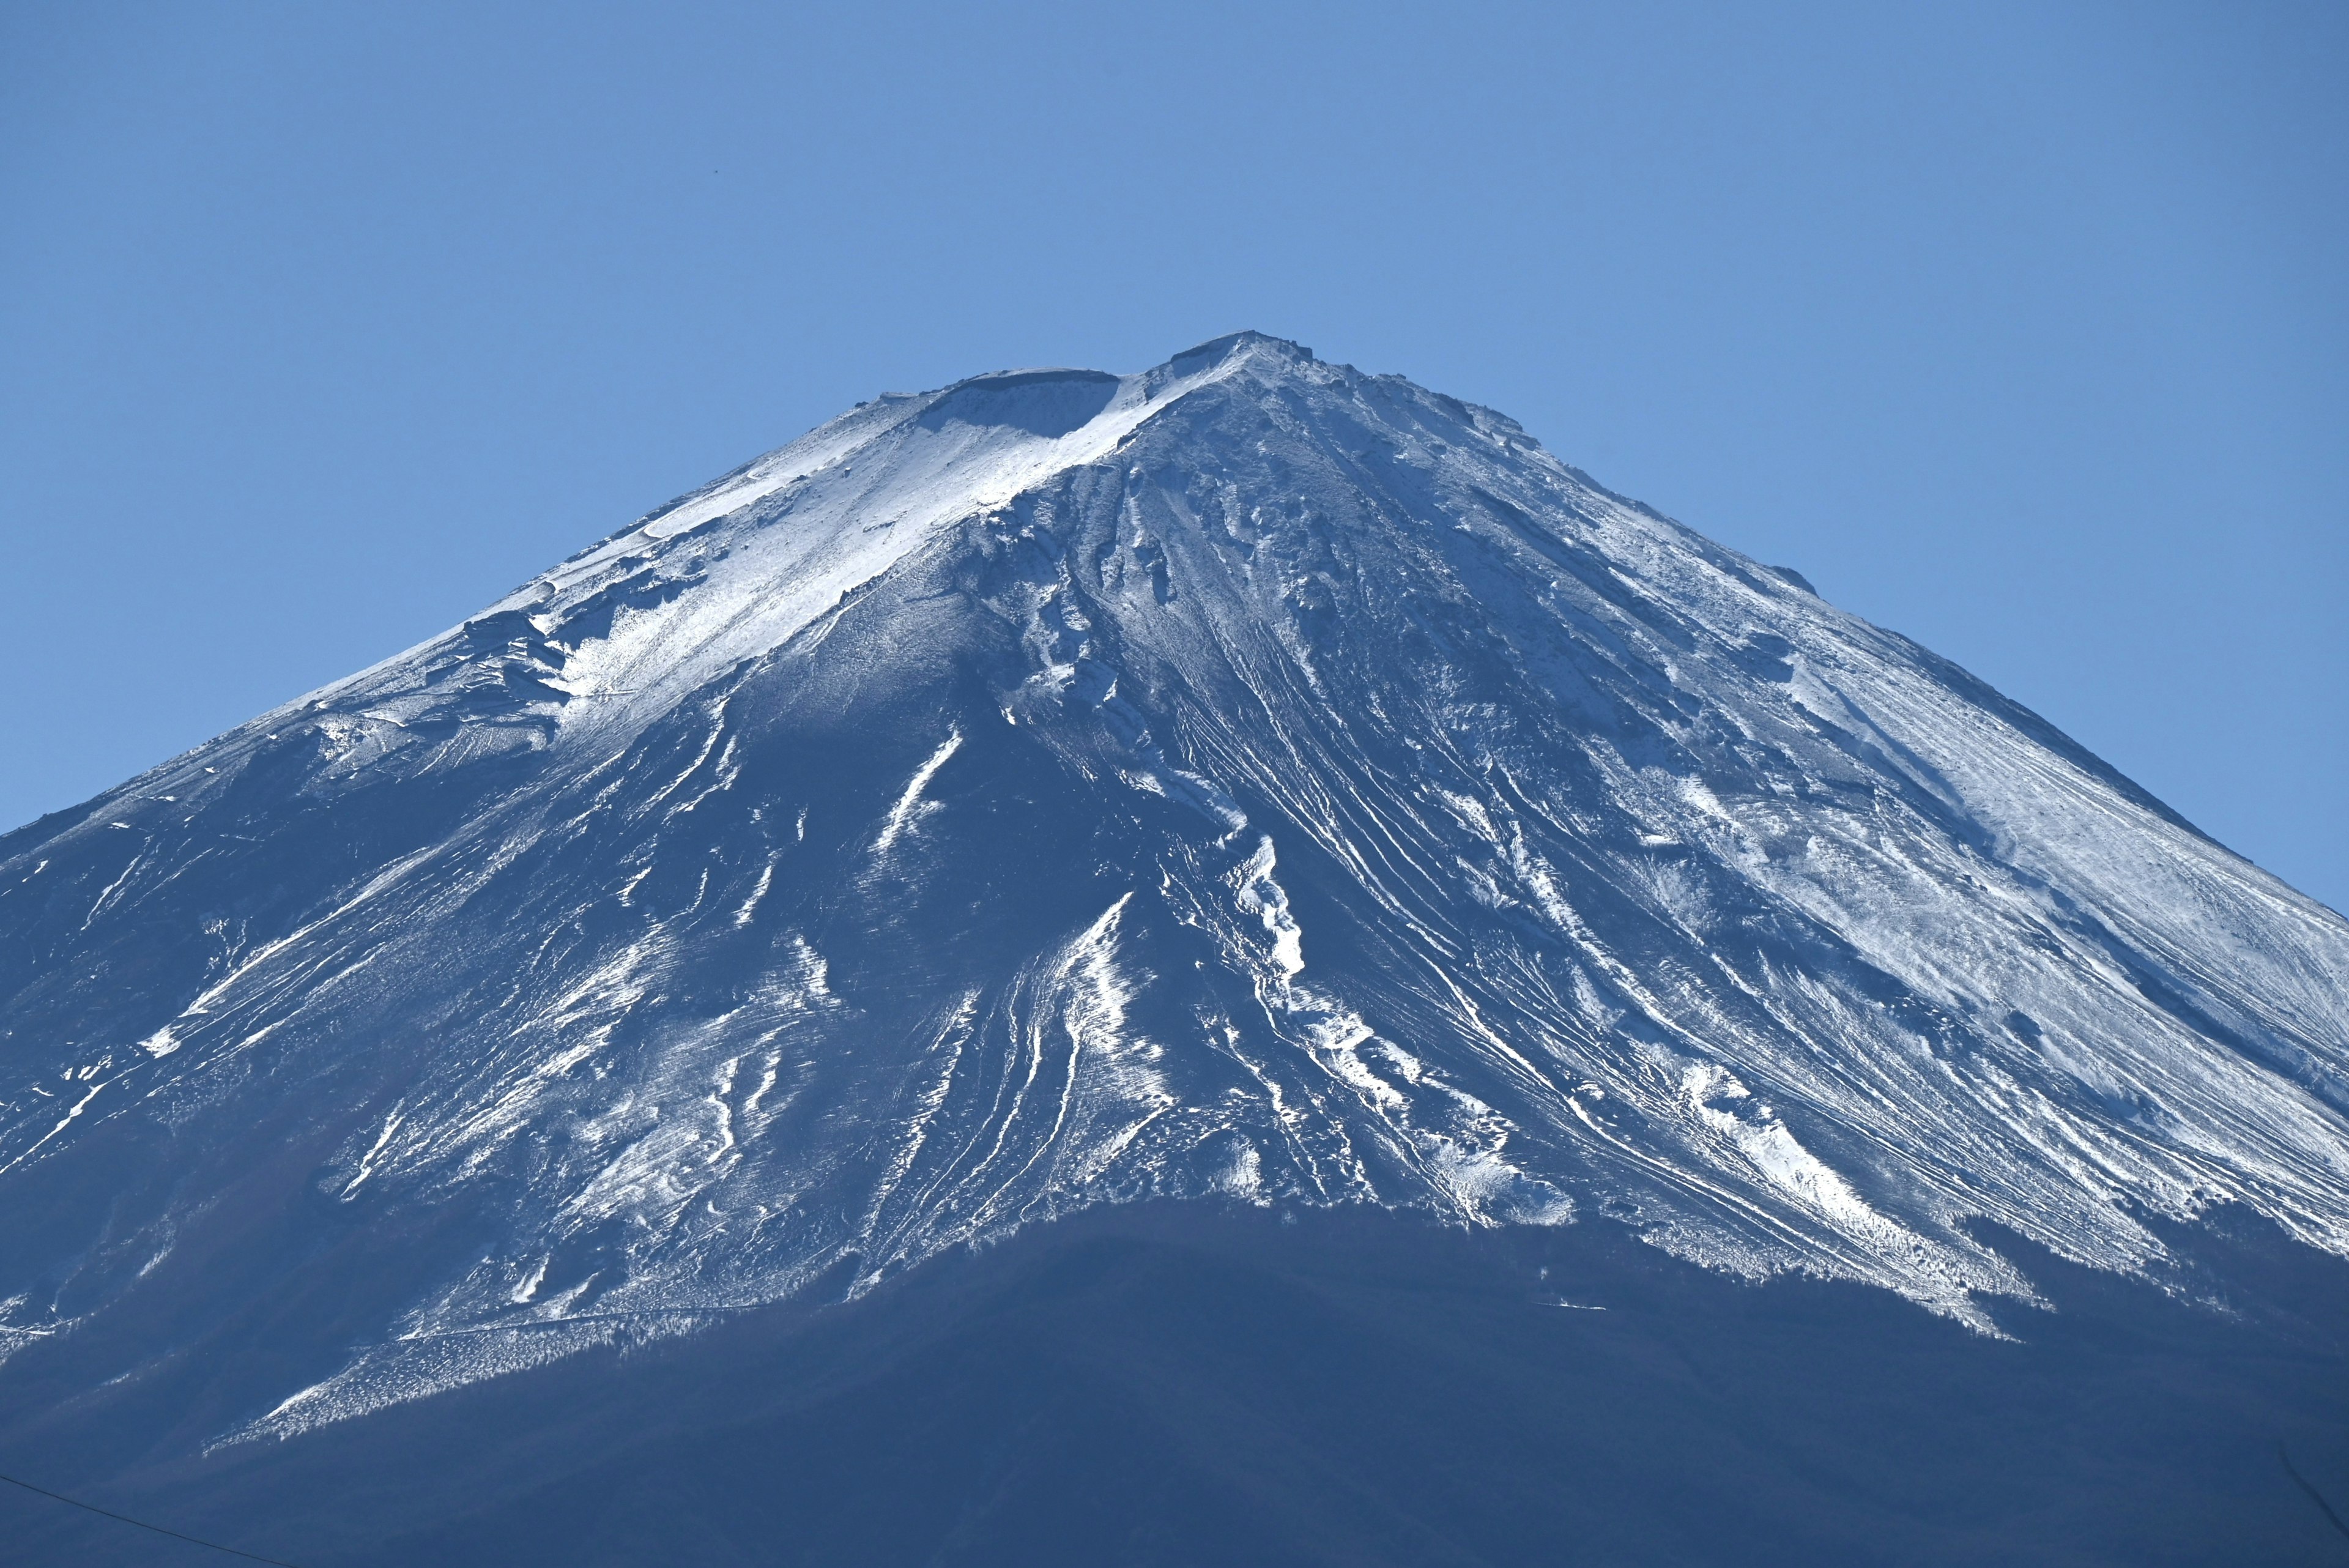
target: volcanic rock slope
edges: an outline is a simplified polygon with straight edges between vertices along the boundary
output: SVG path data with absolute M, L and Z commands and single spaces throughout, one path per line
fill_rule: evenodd
M 285 1434 L 596 1345 L 674 1334 L 781 1298 L 853 1295 L 926 1258 L 1092 1206 L 1154 1198 L 1288 1208 L 1383 1204 L 1474 1226 L 1619 1221 L 1678 1255 L 1753 1277 L 1792 1269 L 1872 1282 L 1994 1333 L 1986 1302 L 2033 1285 L 1990 1241 L 2006 1232 L 2102 1269 L 2170 1277 L 2159 1221 L 2240 1204 L 2313 1247 L 2349 1253 L 2349 924 L 2211 842 L 2073 742 L 1940 659 L 1565 467 L 1504 416 L 1244 333 L 1135 376 L 1021 371 L 867 404 L 561 565 L 460 628 L 0 842 L 0 1355 L 79 1337 L 117 1377 L 266 1330 L 274 1370 L 212 1442 Z

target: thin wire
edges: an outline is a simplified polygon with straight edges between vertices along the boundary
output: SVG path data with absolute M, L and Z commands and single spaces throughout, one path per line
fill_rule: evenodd
M 58 1493 L 11 1476 L 0 1474 L 0 1480 L 35 1493 L 107 1518 L 169 1537 L 275 1568 L 297 1568 L 293 1564 L 153 1524 Z
M 2292 1464 L 2283 1443 L 2279 1440 L 2278 1447 L 2279 1457 L 2287 1474 L 2323 1513 L 2334 1529 L 2345 1537 L 2349 1537 L 2349 1524 L 2345 1524 L 2317 1489 L 2300 1473 Z

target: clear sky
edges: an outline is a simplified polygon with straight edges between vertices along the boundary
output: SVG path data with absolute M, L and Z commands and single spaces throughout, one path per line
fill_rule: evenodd
M 1245 326 L 1506 410 L 1572 463 L 1950 656 L 2054 721 L 2225 842 L 2339 909 L 2349 895 L 2349 7 L 2339 4 L 1704 5 L 629 5 L 115 4 L 16 0 L 0 20 L 0 826 L 71 804 L 250 715 L 437 632 L 588 540 L 863 399 L 1022 364 L 1134 369 Z

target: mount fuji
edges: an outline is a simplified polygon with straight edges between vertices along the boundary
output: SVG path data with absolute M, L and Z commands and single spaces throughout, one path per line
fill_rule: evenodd
M 0 837 L 0 1466 L 316 1562 L 1642 1561 L 2329 1561 L 2323 1456 L 2349 1454 L 2349 922 L 2224 849 L 2047 723 L 1946 661 L 1562 464 L 1505 416 L 1245 332 L 1134 375 L 1029 369 L 870 402 L 593 545 L 441 637 L 260 718 L 85 805 Z M 25 1515 L 56 1561 L 181 1562 L 114 1523 Z M 1054 1417 L 1030 1407 L 1088 1344 L 1112 1394 Z M 1360 1431 L 1298 1435 L 1332 1410 L 1425 1434 L 1340 1461 Z M 720 1428 L 732 1459 L 659 1465 Z M 1600 1451 L 1656 1456 L 1610 1482 Z

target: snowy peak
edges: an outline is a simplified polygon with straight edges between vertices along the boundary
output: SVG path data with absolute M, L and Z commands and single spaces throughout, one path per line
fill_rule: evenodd
M 1128 378 L 1075 369 L 1005 371 L 973 378 L 936 393 L 872 402 L 660 511 L 518 592 L 491 612 L 521 613 L 563 658 L 548 682 L 563 692 L 608 705 L 592 709 L 596 729 L 644 716 L 740 660 L 778 648 L 929 538 L 936 527 L 1007 501 L 1067 470 L 1100 461 L 1150 419 L 1196 389 L 1248 371 L 1260 375 L 1310 360 L 1293 346 L 1243 333 L 1197 348 L 1156 370 Z
M 856 1293 L 925 1259 L 1101 1203 L 1380 1204 L 1474 1225 L 1619 1222 L 1681 1255 L 1756 1277 L 1789 1268 L 1872 1282 L 1984 1328 L 1986 1297 L 2033 1292 L 1983 1222 L 2095 1267 L 2177 1278 L 2159 1225 L 2240 1205 L 2314 1246 L 2349 1252 L 2349 925 L 2200 836 L 2047 726 L 1926 652 L 1568 469 L 1501 415 L 1242 333 L 1134 375 L 1023 369 L 867 404 L 583 552 L 449 635 L 248 726 L 4 847 L 0 1203 L 0 1349 L 126 1320 L 167 1291 L 193 1323 L 228 1323 L 252 1291 L 295 1292 L 375 1237 L 363 1334 L 326 1328 L 234 1431 L 285 1433 L 616 1338 L 689 1332 L 717 1314 L 810 1293 Z M 240 1229 L 215 1199 L 232 1191 L 275 1219 Z

